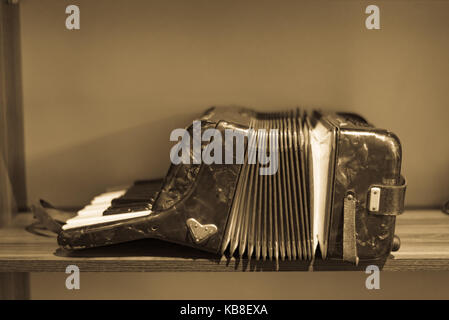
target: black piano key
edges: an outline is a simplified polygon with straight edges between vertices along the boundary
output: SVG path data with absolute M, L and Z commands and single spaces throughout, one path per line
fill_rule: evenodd
M 145 182 L 147 183 L 139 182 L 136 183 L 128 189 L 124 195 L 111 201 L 112 206 L 123 204 L 129 204 L 141 202 L 154 202 L 157 195 L 160 190 L 162 181 L 157 180 L 161 182 Z
M 103 213 L 103 215 L 108 215 L 126 213 L 142 211 L 148 210 L 152 210 L 155 201 L 160 190 L 162 183 L 162 179 L 156 180 L 141 180 L 137 181 L 128 189 L 124 195 L 118 198 L 112 200 L 110 207 L 106 209 Z
M 150 210 L 151 210 L 152 206 L 152 204 L 148 203 L 146 204 L 135 204 L 131 205 L 123 206 L 110 207 L 103 212 L 103 216 L 111 215 L 128 213 L 145 211 Z

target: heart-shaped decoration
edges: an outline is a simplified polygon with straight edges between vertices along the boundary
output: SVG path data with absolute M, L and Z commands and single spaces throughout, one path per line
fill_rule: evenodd
M 195 242 L 196 243 L 200 243 L 207 239 L 218 231 L 217 227 L 213 224 L 202 225 L 202 224 L 193 218 L 189 218 L 186 223 L 188 227 Z

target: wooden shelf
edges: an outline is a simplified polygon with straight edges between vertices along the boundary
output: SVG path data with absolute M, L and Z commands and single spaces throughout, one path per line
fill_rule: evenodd
M 0 272 L 63 272 L 68 265 L 75 264 L 84 272 L 101 272 L 105 271 L 124 272 L 153 271 L 269 271 L 276 270 L 276 264 L 271 261 L 265 261 L 259 262 L 235 259 L 222 258 L 193 249 L 150 239 L 103 248 L 99 248 L 82 251 L 74 255 L 70 255 L 65 251 L 58 248 L 55 237 L 47 237 L 35 235 L 24 230 L 25 226 L 30 224 L 32 220 L 31 214 L 22 213 L 17 216 L 10 227 L 0 229 Z M 392 253 L 383 266 L 383 271 L 445 270 L 449 270 L 449 215 L 435 210 L 415 210 L 406 212 L 398 218 L 396 233 L 401 239 L 402 244 L 400 251 Z M 309 263 L 294 261 L 280 261 L 279 266 L 279 271 L 336 270 L 363 270 L 366 264 L 356 268 L 346 264 L 317 260 L 311 267 Z

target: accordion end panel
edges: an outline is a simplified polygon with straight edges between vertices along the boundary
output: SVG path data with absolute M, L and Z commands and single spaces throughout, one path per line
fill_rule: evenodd
M 395 216 L 403 212 L 406 184 L 404 179 L 401 175 L 401 165 L 402 155 L 400 142 L 396 135 L 388 131 L 365 126 L 346 126 L 342 125 L 339 130 L 337 148 L 334 184 L 334 194 L 330 226 L 328 258 L 342 260 L 356 264 L 361 260 L 385 260 L 392 250 L 398 250 L 398 238 L 394 235 L 395 229 Z

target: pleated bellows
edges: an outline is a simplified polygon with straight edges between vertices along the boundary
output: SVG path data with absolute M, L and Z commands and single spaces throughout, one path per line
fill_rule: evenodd
M 303 127 L 305 125 L 298 110 L 292 112 L 260 114 L 252 121 L 251 126 L 254 134 L 248 136 L 245 159 L 242 166 L 231 210 L 222 244 L 222 254 L 228 249 L 232 256 L 236 251 L 241 257 L 246 255 L 250 259 L 270 259 L 308 260 L 312 259 L 311 217 L 309 209 L 307 174 L 308 170 L 306 163 L 307 154 L 307 146 Z M 270 153 L 277 152 L 278 170 L 273 174 L 260 174 L 262 169 L 274 164 L 264 164 L 259 161 L 258 152 Z

